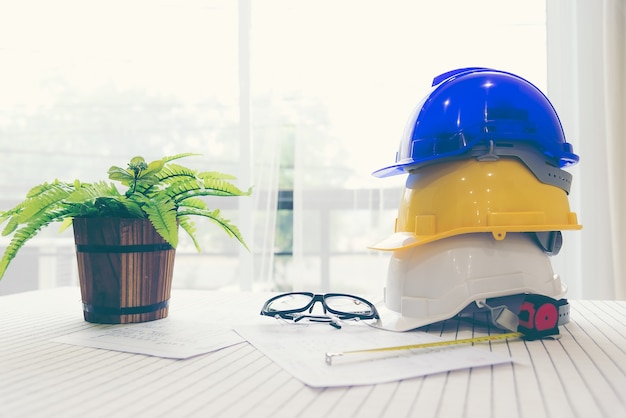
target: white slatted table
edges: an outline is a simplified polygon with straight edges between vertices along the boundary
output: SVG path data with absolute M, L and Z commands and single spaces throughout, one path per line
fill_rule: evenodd
M 250 417 L 453 417 L 626 417 L 626 301 L 571 301 L 571 323 L 561 328 L 562 338 L 557 341 L 518 341 L 491 345 L 492 350 L 503 350 L 515 360 L 511 364 L 457 371 L 379 385 L 326 389 L 315 389 L 305 386 L 247 343 L 185 360 L 174 360 L 54 343 L 50 339 L 92 326 L 82 320 L 78 288 L 60 288 L 0 297 L 0 417 L 155 417 L 159 416 Z M 169 317 L 212 316 L 214 312 L 230 312 L 233 323 L 257 315 L 267 294 L 198 291 L 174 289 Z M 471 329 L 461 328 L 455 320 L 428 331 L 449 338 L 471 337 Z

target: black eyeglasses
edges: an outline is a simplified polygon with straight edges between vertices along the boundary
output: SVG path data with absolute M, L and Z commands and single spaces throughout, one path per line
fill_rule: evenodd
M 338 321 L 347 320 L 358 320 L 379 319 L 379 315 L 374 305 L 365 299 L 353 295 L 338 293 L 315 294 L 310 292 L 292 292 L 275 296 L 265 302 L 260 314 L 267 316 L 298 322 L 304 319 L 314 322 L 325 322 L 338 329 L 342 327 Z M 317 301 L 321 303 L 323 310 L 323 315 L 313 315 L 313 309 Z

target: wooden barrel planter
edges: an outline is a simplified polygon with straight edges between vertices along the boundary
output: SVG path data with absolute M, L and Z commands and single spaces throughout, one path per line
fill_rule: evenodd
M 175 251 L 156 231 L 148 219 L 104 218 L 74 218 L 73 225 L 84 317 L 87 322 L 113 324 L 151 321 L 167 317 L 173 272 Z

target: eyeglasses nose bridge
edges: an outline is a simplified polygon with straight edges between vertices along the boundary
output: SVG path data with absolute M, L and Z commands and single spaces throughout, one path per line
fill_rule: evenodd
M 323 313 L 326 314 L 327 312 L 327 307 L 323 297 L 323 295 L 317 294 L 316 296 L 315 294 L 310 304 L 309 308 L 307 313 L 311 314 L 317 302 L 321 303 L 321 304 L 323 308 Z

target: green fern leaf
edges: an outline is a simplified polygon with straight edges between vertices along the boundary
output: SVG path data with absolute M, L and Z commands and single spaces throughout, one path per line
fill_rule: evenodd
M 203 192 L 204 188 L 201 182 L 194 178 L 193 179 L 187 178 L 178 178 L 176 182 L 171 183 L 165 191 L 169 197 L 177 203 L 177 206 L 182 201 L 189 198 L 202 195 L 201 192 Z
M 65 183 L 56 182 L 51 184 L 41 185 L 44 187 L 38 187 L 37 190 L 31 189 L 32 194 L 29 191 L 29 196 L 25 202 L 23 207 L 17 219 L 20 224 L 27 223 L 32 219 L 36 219 L 40 215 L 45 216 L 47 212 L 53 211 L 56 207 L 60 206 L 65 199 L 74 189 L 73 185 L 69 185 Z
M 205 201 L 201 199 L 193 197 L 190 197 L 178 203 L 179 208 L 183 207 L 187 207 L 204 210 L 202 209 L 207 209 L 207 205 Z
M 63 219 L 59 228 L 59 233 L 64 231 L 70 227 L 71 225 L 72 227 L 73 219 L 68 217 Z
M 191 238 L 198 253 L 201 253 L 201 248 L 198 241 L 197 242 L 196 235 L 197 229 L 194 223 L 189 216 L 178 216 L 179 225 L 184 229 Z
M 215 196 L 246 196 L 251 194 L 252 190 L 250 187 L 247 191 L 243 191 L 229 182 L 221 179 L 204 178 L 204 187 L 209 190 L 213 191 Z
M 33 187 L 27 192 L 26 199 L 34 198 L 42 194 L 48 193 L 49 190 L 54 188 L 58 186 L 68 186 L 68 184 L 58 181 L 60 180 L 56 180 L 51 183 L 46 182 L 42 184 Z
M 145 218 L 145 215 L 143 211 L 142 206 L 132 199 L 121 198 L 119 201 L 124 207 L 128 217 L 135 218 Z
M 19 250 L 23 247 L 26 242 L 32 238 L 43 228 L 54 222 L 60 221 L 70 213 L 70 209 L 62 207 L 54 209 L 48 209 L 48 211 L 35 218 L 30 217 L 31 221 L 19 229 L 15 231 L 9 244 L 6 248 L 3 257 L 0 261 L 0 277 L 3 276 L 11 261 L 16 255 Z
M 9 221 L 3 230 L 1 236 L 5 236 L 9 235 L 15 231 L 19 225 L 19 224 L 16 217 L 10 217 Z
M 179 217 L 182 216 L 192 215 L 197 216 L 202 216 L 207 218 L 221 226 L 224 231 L 230 236 L 235 238 L 249 251 L 248 247 L 244 240 L 242 235 L 238 228 L 227 219 L 221 216 L 220 210 L 218 209 L 212 211 L 210 210 L 201 210 L 193 208 L 188 208 L 179 210 Z
M 123 168 L 115 166 L 111 166 L 108 171 L 108 175 L 109 179 L 113 180 L 118 181 L 127 186 L 131 184 L 134 179 L 133 173 Z
M 202 196 L 246 196 L 251 194 L 251 188 L 244 192 L 227 181 L 216 179 L 205 179 L 204 181 L 188 179 L 182 179 L 170 185 L 166 192 L 174 200 L 180 205 L 184 200 L 191 198 L 196 198 Z
M 82 185 L 66 197 L 65 201 L 69 203 L 82 203 L 95 201 L 97 198 L 108 197 L 121 197 L 121 195 L 117 189 L 113 184 L 102 181 L 94 183 Z
M 172 163 L 163 167 L 163 168 L 158 174 L 159 180 L 167 182 L 168 179 L 182 177 L 197 178 L 197 171 L 193 169 L 180 165 Z
M 149 177 L 153 176 L 161 170 L 164 166 L 165 162 L 162 160 L 157 160 L 148 164 L 147 168 L 144 170 L 139 174 L 139 178 L 145 177 Z
M 236 180 L 236 176 L 234 176 L 229 174 L 213 171 L 209 172 L 202 172 L 198 173 L 198 177 L 204 179 L 208 179 L 206 178 L 213 179 L 234 180 Z
M 0 215 L 0 223 L 4 222 L 8 219 L 18 214 L 23 210 L 25 203 L 25 201 L 18 203 L 15 207 L 14 207 L 6 211 L 1 212 Z
M 188 157 L 193 156 L 199 156 L 202 154 L 194 153 L 182 153 L 171 156 L 167 156 L 161 159 L 165 163 L 167 163 L 171 161 Z
M 172 247 L 176 248 L 178 244 L 178 228 L 176 206 L 174 202 L 166 196 L 162 196 L 151 200 L 146 198 L 143 202 L 142 208 L 157 231 Z
M 154 193 L 158 193 L 163 188 L 168 188 L 180 181 L 189 180 L 193 181 L 197 180 L 196 174 L 195 170 L 190 169 L 186 167 L 175 164 L 170 164 L 164 167 L 159 172 L 153 173 L 148 179 L 142 178 L 136 183 L 136 192 L 148 196 Z M 154 191 L 152 190 L 154 186 Z

